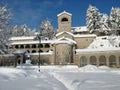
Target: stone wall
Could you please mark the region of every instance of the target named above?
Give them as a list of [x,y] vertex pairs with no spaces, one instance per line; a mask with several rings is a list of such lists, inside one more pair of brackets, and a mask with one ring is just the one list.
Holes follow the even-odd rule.
[[98,52],[82,52],[76,55],[76,57],[75,64],[81,67],[86,65],[89,64],[95,65],[98,66],[105,65],[111,67],[120,67],[120,53],[119,55],[120,51],[105,51],[101,52],[97,51]]
[[14,66],[15,64],[16,57],[12,54],[7,54],[5,55],[0,55],[0,66]]
[[76,45],[78,49],[81,49],[86,48],[92,43],[95,38],[96,37],[75,37],[74,39],[77,43],[77,45]]

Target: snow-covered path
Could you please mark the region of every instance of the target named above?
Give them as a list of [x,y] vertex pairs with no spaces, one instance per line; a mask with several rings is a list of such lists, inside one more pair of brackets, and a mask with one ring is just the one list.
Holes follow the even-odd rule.
[[75,66],[70,67],[64,66],[66,67],[52,66],[44,66],[42,67],[41,68],[41,72],[38,72],[38,71],[37,67],[34,67],[34,69],[27,70],[22,68],[0,68],[0,90],[119,90],[120,88],[120,69],[115,69],[115,70],[104,67],[104,69],[100,69],[94,66],[88,66],[83,68],[79,68]]
[[54,74],[56,78],[60,80],[69,90],[97,90],[95,89],[100,90],[119,90],[120,88],[120,83],[119,85],[120,81],[120,75],[119,75],[112,73],[105,73],[107,72],[103,73],[85,73],[81,72],[83,73],[78,72],[74,73],[76,72],[73,73],[69,72],[60,72],[56,74]]
[[67,90],[67,89],[63,84],[53,77],[53,75],[51,75],[47,72],[39,72],[35,71],[27,70],[28,71],[22,74],[24,75],[19,76],[18,74],[14,73],[6,75],[4,75],[4,77],[1,75],[0,76],[1,76],[4,78],[1,78],[0,83],[0,90]]

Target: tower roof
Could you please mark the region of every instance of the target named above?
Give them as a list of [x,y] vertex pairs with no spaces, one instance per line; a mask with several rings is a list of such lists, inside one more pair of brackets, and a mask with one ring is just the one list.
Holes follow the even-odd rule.
[[63,14],[67,14],[71,16],[72,16],[72,14],[65,11],[64,11],[56,16],[58,16],[58,17]]

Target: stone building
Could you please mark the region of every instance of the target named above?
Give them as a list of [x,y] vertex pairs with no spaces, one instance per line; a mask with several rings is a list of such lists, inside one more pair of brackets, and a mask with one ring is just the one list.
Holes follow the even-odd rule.
[[119,52],[120,54],[120,48],[106,48],[96,49],[88,48],[93,41],[98,37],[97,34],[91,33],[90,34],[88,30],[85,26],[83,27],[72,27],[72,14],[69,13],[65,11],[57,15],[58,19],[58,32],[56,35],[55,39],[51,40],[42,40],[39,44],[39,41],[38,40],[34,40],[35,36],[30,36],[12,37],[10,38],[11,42],[11,44],[9,47],[9,49],[11,53],[15,51],[16,50],[26,50],[30,53],[31,59],[33,64],[37,64],[39,59],[39,51],[40,53],[40,63],[43,64],[49,64],[49,65],[53,64],[58,65],[58,64],[63,65],[70,64],[74,65],[73,64],[80,66],[83,66],[89,64],[100,66],[101,65],[106,65],[112,67],[120,67],[120,57]]

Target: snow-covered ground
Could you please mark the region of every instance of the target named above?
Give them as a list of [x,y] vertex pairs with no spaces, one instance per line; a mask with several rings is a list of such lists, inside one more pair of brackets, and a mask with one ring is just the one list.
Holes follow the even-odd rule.
[[42,71],[38,72],[38,66],[20,66],[16,68],[8,67],[0,67],[0,90],[119,90],[120,88],[120,69],[112,69],[108,67],[104,66],[98,67],[91,65],[89,65],[79,68],[78,67],[73,65],[74,66],[68,65],[70,66],[41,66],[40,69]]

